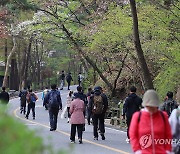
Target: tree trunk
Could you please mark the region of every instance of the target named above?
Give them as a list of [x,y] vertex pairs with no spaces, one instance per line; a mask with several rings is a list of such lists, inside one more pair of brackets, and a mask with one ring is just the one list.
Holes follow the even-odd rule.
[[9,68],[11,60],[12,57],[16,50],[17,45],[15,36],[13,36],[13,47],[7,59],[6,68],[4,77],[3,82],[3,87],[7,87],[8,85],[8,78]]
[[87,56],[86,56],[80,47],[70,33],[66,28],[65,25],[62,25],[62,30],[65,32],[69,39],[73,44],[77,50],[86,60],[97,72],[101,78],[106,84],[111,91],[113,88],[112,84],[110,83],[102,73],[94,62]]
[[125,61],[128,55],[128,54],[127,52],[124,58],[123,58],[121,66],[117,75],[114,81],[114,86],[113,87],[111,96],[115,96],[116,94],[116,90],[117,82],[124,67]]
[[143,76],[145,83],[146,90],[147,89],[154,89],[153,84],[149,70],[145,59],[141,45],[139,36],[138,21],[136,6],[136,4],[135,0],[130,0],[131,11],[132,13],[133,23],[134,39],[135,48],[137,53],[139,64],[141,68]]

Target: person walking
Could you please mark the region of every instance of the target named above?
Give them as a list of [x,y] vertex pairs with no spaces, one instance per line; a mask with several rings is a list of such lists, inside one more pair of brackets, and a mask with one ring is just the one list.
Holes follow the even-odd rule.
[[154,90],[147,90],[144,95],[143,97],[143,101],[142,105],[146,108],[143,109],[139,112],[134,113],[131,121],[129,133],[131,146],[135,154],[169,154],[171,151],[172,146],[171,145],[171,141],[172,137],[170,125],[168,121],[168,116],[166,112],[161,112],[163,111],[158,110],[159,104],[159,98],[157,92]]
[[132,117],[135,112],[140,110],[142,102],[142,99],[138,96],[136,94],[136,89],[137,91],[136,87],[132,86],[130,89],[130,93],[127,98],[126,98],[123,106],[123,110],[122,119],[124,119],[126,115],[127,132],[127,135],[126,142],[129,143],[129,129]]
[[20,100],[20,111],[21,115],[23,112],[25,116],[26,112],[26,97],[28,93],[25,87],[24,88],[22,91],[21,90],[19,94]]
[[173,99],[173,92],[171,92],[169,91],[166,96],[165,102],[161,105],[163,106],[160,106],[160,110],[165,111],[167,112],[168,116],[170,116],[172,111],[177,108],[178,108],[178,105],[176,101],[174,100]]
[[68,118],[68,120],[67,122],[68,124],[71,116],[70,111],[70,106],[73,99],[73,91],[69,91],[69,93],[67,97],[67,104],[66,102],[67,106]]
[[103,96],[99,87],[95,87],[94,90],[94,95],[90,97],[90,100],[89,105],[90,109],[92,112],[93,124],[93,128],[94,140],[98,140],[98,123],[99,121],[99,126],[100,134],[102,138],[102,140],[105,140],[105,129],[104,122],[105,114],[107,110],[108,106],[108,102],[104,96]]
[[61,80],[60,85],[60,90],[63,90],[63,88],[65,84],[65,75],[64,70],[63,70],[60,76],[60,82]]
[[83,80],[84,76],[80,73],[78,75],[78,82],[79,86],[83,86],[81,84]]
[[179,104],[178,108],[173,110],[169,118],[169,122],[171,127],[171,131],[173,136],[174,143],[173,141],[172,147],[174,154],[180,154],[180,142],[179,144],[180,138],[180,106]]
[[70,90],[71,81],[73,81],[71,74],[72,73],[68,73],[67,77],[66,75],[66,80],[68,84],[68,90]]
[[44,99],[46,95],[47,95],[49,91],[48,87],[45,87],[45,89],[42,93],[43,106],[45,107],[45,110],[48,110],[48,105],[49,104],[45,103]]
[[9,95],[7,91],[6,93],[6,88],[4,87],[2,87],[2,92],[0,94],[0,103],[3,104],[8,104],[9,102]]
[[91,118],[92,110],[91,112],[89,101],[90,103],[90,97],[93,96],[94,92],[93,93],[92,88],[88,88],[88,93],[86,95],[88,103],[86,109],[87,107],[87,119],[88,125],[90,125],[91,119]]
[[45,97],[45,103],[49,104],[48,105],[49,112],[50,126],[50,131],[55,131],[57,128],[57,121],[59,110],[62,110],[62,99],[61,101],[60,91],[57,90],[56,85],[57,84],[53,84],[52,86],[51,84],[51,89],[52,89]]
[[84,112],[85,111],[85,107],[84,102],[80,99],[82,98],[79,98],[80,95],[75,94],[74,99],[71,103],[70,108],[71,117],[70,121],[71,125],[71,132],[70,137],[71,143],[75,143],[75,139],[76,129],[77,127],[77,129],[79,144],[80,144],[84,143],[82,141],[83,128],[85,123],[85,119],[83,111]]
[[35,119],[35,106],[36,102],[38,99],[37,95],[31,91],[33,90],[31,89],[30,89],[27,95],[26,100],[27,98],[28,108],[27,113],[25,117],[27,120],[29,117],[30,111],[32,108],[33,119]]
[[[74,97],[75,96],[79,98],[84,102],[85,108],[86,109],[87,103],[88,103],[86,95],[83,93],[83,90],[81,86],[77,86],[77,91],[78,92],[74,93]],[[86,111],[85,109],[84,112],[84,118],[86,115]],[[84,124],[83,131],[85,131],[85,126]]]

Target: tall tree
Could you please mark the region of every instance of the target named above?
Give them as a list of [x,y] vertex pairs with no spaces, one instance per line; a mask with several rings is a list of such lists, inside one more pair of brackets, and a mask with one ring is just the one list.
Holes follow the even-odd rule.
[[145,83],[145,88],[148,89],[154,89],[152,80],[151,75],[148,68],[144,55],[141,45],[140,39],[139,36],[138,19],[137,14],[136,4],[135,0],[130,0],[131,11],[133,20],[133,25],[134,39],[134,43],[138,58],[139,64],[141,68]]

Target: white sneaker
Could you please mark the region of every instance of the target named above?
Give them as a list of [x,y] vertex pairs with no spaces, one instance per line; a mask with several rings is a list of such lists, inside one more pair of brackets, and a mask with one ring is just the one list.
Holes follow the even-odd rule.
[[126,138],[126,142],[129,143],[130,143],[130,139]]

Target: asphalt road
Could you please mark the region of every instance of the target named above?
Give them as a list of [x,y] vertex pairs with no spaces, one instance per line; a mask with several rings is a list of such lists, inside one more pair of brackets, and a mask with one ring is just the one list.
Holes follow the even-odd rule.
[[[46,111],[42,105],[41,94],[43,93],[38,93],[38,100],[36,103],[36,118],[37,119],[33,120],[30,112],[29,119],[25,119],[25,116],[22,114],[20,114],[19,105],[19,98],[17,98],[10,100],[9,107],[9,111],[17,120],[22,122],[23,123],[28,126],[28,128],[36,131],[36,133],[44,139],[44,143],[48,145],[48,143],[52,145],[54,150],[64,150],[69,154],[115,154],[119,153],[123,154],[132,153],[132,151],[130,145],[125,142],[126,137],[126,133],[122,131],[106,127],[106,132],[105,134],[106,140],[101,140],[101,138],[100,137],[98,141],[93,140],[93,127],[91,124],[90,126],[86,124],[86,129],[84,133],[83,134],[83,144],[78,144],[78,139],[75,144],[70,143],[69,134],[70,136],[70,125],[71,124],[67,123],[67,118],[63,118],[64,116],[60,115],[64,112],[62,111],[59,112],[58,123],[57,130],[52,132],[48,130],[50,129],[49,125],[49,120],[48,111]],[[68,92],[67,88],[65,88],[65,89],[61,91],[61,95],[63,103],[63,107],[65,107],[66,103],[66,99]],[[76,86],[72,86],[71,89],[75,91]]]

